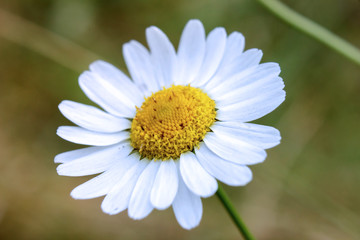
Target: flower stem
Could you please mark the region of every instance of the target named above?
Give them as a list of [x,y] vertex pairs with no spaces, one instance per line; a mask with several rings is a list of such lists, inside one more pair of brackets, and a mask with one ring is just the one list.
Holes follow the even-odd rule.
[[255,240],[255,239],[247,228],[234,207],[226,193],[220,185],[219,185],[216,193],[218,197],[227,211],[230,216],[239,230],[243,236],[245,240]]
[[305,17],[296,12],[277,0],[256,0],[275,15],[281,19],[288,24],[324,44],[336,51],[355,63],[360,65],[360,50],[354,46],[320,25]]

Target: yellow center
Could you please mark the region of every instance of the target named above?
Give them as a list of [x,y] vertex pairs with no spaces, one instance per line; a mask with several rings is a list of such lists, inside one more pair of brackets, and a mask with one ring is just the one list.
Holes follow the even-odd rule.
[[215,108],[215,103],[208,95],[197,88],[189,86],[172,86],[172,87],[156,92],[146,99],[140,108],[137,108],[137,112],[135,117],[132,122],[131,131],[131,143],[132,147],[139,151],[142,157],[150,159],[159,159],[163,160],[179,158],[181,154],[188,151],[192,151],[194,147],[198,145],[210,128],[209,128],[215,120],[216,113]]

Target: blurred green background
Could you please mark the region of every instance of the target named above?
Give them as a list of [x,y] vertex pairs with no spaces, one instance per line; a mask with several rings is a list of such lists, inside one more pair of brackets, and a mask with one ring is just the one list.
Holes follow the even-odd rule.
[[[246,187],[226,189],[243,218],[258,239],[360,239],[360,67],[312,39],[289,27],[252,0],[187,0],[183,1],[137,0],[84,1],[64,0],[0,0],[0,239],[235,239],[239,239],[239,233],[215,196],[203,200],[204,212],[200,226],[190,231],[183,230],[176,221],[171,209],[155,211],[143,221],[132,221],[125,212],[112,216],[102,213],[100,207],[102,199],[86,200],[74,200],[68,195],[73,188],[91,177],[72,178],[58,176],[53,159],[56,154],[80,147],[57,137],[55,133],[58,126],[71,124],[59,113],[57,106],[64,99],[90,103],[78,86],[77,77],[92,61],[101,58],[110,62],[126,71],[122,55],[122,44],[132,39],[145,43],[145,28],[151,25],[159,26],[169,37],[176,46],[185,23],[192,18],[200,19],[208,32],[215,27],[224,26],[228,32],[241,31],[246,37],[246,48],[261,48],[264,53],[263,62],[274,61],[280,64],[287,94],[286,100],[275,112],[255,122],[277,127],[281,131],[283,139],[280,145],[268,151],[268,158],[264,163],[252,167],[255,179]],[[356,0],[288,0],[282,2],[360,47],[360,2]]]

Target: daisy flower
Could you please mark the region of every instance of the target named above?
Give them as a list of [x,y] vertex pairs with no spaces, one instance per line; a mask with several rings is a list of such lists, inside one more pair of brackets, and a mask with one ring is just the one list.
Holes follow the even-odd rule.
[[133,40],[123,45],[123,54],[130,77],[109,63],[102,61],[95,61],[79,78],[80,87],[89,98],[103,109],[70,101],[62,101],[58,107],[63,115],[78,126],[60,126],[56,133],[65,140],[92,147],[61,153],[55,157],[55,162],[60,164],[57,168],[58,175],[71,176],[99,175],[75,188],[70,195],[76,199],[87,199],[105,196],[101,206],[105,213],[116,214],[128,209],[128,215],[133,219],[142,219],[149,215],[154,208],[161,210],[172,206],[176,219],[183,228],[190,229],[198,225],[202,216],[202,199],[211,196],[218,190],[217,180],[231,186],[244,186],[252,180],[252,173],[248,166],[265,161],[266,155],[265,150],[280,143],[280,133],[275,128],[249,123],[271,112],[285,100],[284,83],[279,76],[280,68],[277,63],[260,63],[262,52],[257,49],[244,50],[245,39],[241,33],[233,32],[228,37],[224,28],[220,27],[214,29],[206,36],[202,23],[198,20],[190,20],[184,28],[177,51],[166,36],[159,28],[152,26],[146,29],[146,38],[149,50],[138,42]]

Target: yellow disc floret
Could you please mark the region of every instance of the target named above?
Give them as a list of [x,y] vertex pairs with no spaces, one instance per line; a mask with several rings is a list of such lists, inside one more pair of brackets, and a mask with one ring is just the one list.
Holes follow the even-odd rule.
[[145,100],[141,107],[137,109],[136,115],[132,122],[131,131],[131,143],[132,147],[140,152],[141,156],[151,159],[159,159],[163,160],[180,158],[181,153],[193,150],[202,140],[212,124],[215,120],[216,113],[215,108],[215,103],[208,95],[197,88],[189,86],[174,86],[160,91],[153,94]]

